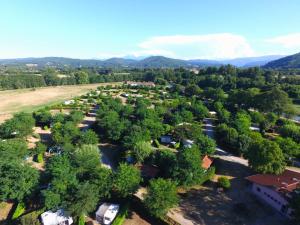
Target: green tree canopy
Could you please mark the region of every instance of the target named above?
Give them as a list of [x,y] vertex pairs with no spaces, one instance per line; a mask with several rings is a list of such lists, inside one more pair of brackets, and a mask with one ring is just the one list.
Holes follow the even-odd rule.
[[21,201],[25,196],[29,195],[38,183],[39,176],[37,170],[34,169],[18,160],[9,160],[9,161],[1,159],[0,162],[0,201],[14,200]]
[[158,179],[152,180],[151,179],[150,183],[147,194],[146,194],[144,202],[146,207],[150,212],[153,215],[157,217],[162,217],[167,213],[169,209],[177,205],[179,200],[177,193],[176,183],[170,180],[165,180],[161,178]]
[[145,158],[147,158],[153,151],[153,149],[150,143],[148,142],[142,141],[140,141],[136,143],[133,149],[133,152],[135,157],[138,163],[139,162],[143,162]]
[[263,139],[252,143],[248,153],[249,164],[255,171],[260,173],[275,174],[279,174],[283,172],[285,168],[285,161],[284,156],[281,149],[280,148],[277,143],[270,141],[266,139]]
[[118,168],[115,174],[114,175],[114,180],[113,185],[115,190],[118,194],[121,197],[125,198],[135,193],[138,189],[139,185],[141,181],[141,175],[139,170],[133,166],[132,165],[128,165],[124,163],[121,163]]

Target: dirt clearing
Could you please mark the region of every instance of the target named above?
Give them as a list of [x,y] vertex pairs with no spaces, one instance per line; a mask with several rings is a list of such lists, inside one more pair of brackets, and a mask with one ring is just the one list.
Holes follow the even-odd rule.
[[91,90],[96,89],[98,86],[115,85],[121,84],[116,82],[111,83],[92,84],[82,85],[71,85],[63,86],[49,87],[30,89],[20,89],[16,90],[0,91],[0,123],[7,119],[11,117],[12,114],[21,111],[26,111],[30,112],[37,109],[47,105],[58,103],[65,100],[84,94]]

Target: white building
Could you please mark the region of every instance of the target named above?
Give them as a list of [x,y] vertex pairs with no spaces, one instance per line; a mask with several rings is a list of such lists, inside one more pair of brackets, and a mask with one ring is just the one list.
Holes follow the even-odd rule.
[[259,174],[246,177],[246,179],[252,183],[251,189],[252,193],[282,214],[283,215],[289,218],[291,217],[292,210],[289,206],[289,202],[293,197],[297,188],[300,188],[300,173],[293,171],[289,170],[285,170],[281,175],[263,174]]

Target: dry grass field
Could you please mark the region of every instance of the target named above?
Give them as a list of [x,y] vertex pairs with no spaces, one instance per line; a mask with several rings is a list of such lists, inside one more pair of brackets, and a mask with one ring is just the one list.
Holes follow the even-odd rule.
[[28,89],[22,89],[14,90],[0,91],[0,123],[7,119],[11,117],[12,114],[21,111],[31,112],[32,111],[45,106],[53,104],[84,94],[93,89],[95,89],[99,86],[112,85],[117,85],[120,83],[102,83],[100,84],[74,85],[66,86],[46,87],[42,88]]

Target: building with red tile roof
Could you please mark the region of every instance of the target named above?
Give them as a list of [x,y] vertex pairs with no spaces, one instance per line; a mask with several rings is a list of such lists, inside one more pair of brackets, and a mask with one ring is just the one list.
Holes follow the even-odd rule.
[[267,203],[278,211],[285,216],[290,217],[292,211],[289,207],[289,202],[292,197],[292,192],[296,191],[296,189],[300,188],[300,173],[286,169],[283,173],[279,175],[265,174],[259,174],[246,177],[246,179],[252,183],[251,191],[258,197]]

